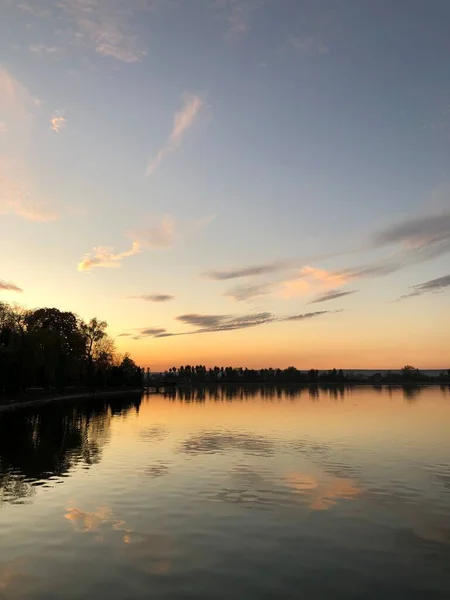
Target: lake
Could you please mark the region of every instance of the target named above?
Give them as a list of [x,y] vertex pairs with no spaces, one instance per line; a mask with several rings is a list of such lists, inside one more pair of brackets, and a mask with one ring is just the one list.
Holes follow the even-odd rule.
[[209,390],[180,389],[172,393],[128,397],[75,404],[56,404],[0,414],[0,598],[67,599],[83,598],[128,599],[255,599],[264,598],[309,599],[450,598],[450,392],[448,388],[387,389],[363,387],[348,390],[228,388]]

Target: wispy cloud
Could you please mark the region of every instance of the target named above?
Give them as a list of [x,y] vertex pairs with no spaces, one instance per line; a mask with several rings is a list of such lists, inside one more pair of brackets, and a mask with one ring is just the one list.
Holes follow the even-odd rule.
[[212,0],[211,2],[207,2],[212,6],[215,13],[215,17],[218,18],[225,23],[226,31],[225,37],[230,42],[235,42],[242,38],[248,33],[252,19],[257,10],[263,6],[265,0]]
[[311,301],[310,304],[320,303],[337,299],[356,293],[357,290],[333,290],[331,291],[327,291],[323,293]]
[[225,7],[226,13],[226,19],[228,24],[227,38],[232,41],[245,35],[248,31],[252,13],[261,6],[261,2],[257,0],[221,0],[221,4]]
[[412,218],[388,227],[374,234],[371,239],[369,249],[392,248],[391,254],[386,257],[373,262],[356,267],[341,270],[341,274],[349,280],[370,277],[377,277],[389,275],[400,270],[450,253],[450,212],[445,211],[440,213]]
[[141,250],[138,242],[133,242],[132,246],[129,250],[116,254],[113,252],[113,248],[103,247],[95,247],[91,253],[89,253],[78,263],[77,268],[80,271],[89,271],[95,268],[119,268],[122,264],[123,259],[139,253]]
[[437,293],[441,292],[445,289],[450,287],[450,275],[446,275],[435,279],[430,280],[424,283],[413,286],[411,292],[400,297],[397,301],[400,301],[409,298],[426,294],[431,293]]
[[3,281],[5,280],[0,280],[0,291],[10,291],[20,293],[24,292],[23,291],[23,290],[15,284],[11,282]]
[[[61,0],[57,2],[50,3],[39,0],[33,0],[33,3],[24,3],[20,5],[22,12],[40,19],[44,18],[55,23],[59,42],[57,49],[61,46],[69,44],[81,48],[90,48],[101,56],[127,63],[138,62],[147,56],[147,46],[136,26],[141,30],[143,21],[139,17],[148,10],[148,2],[130,2],[122,0]],[[52,46],[50,51],[41,45],[34,45],[34,51],[42,55],[55,55]]]
[[381,246],[395,244],[404,244],[412,248],[437,242],[450,237],[450,212],[444,212],[439,214],[427,215],[406,220],[389,227],[375,234],[373,238],[375,245]]
[[298,276],[282,283],[278,294],[285,299],[289,299],[307,294],[315,290],[318,286],[327,289],[339,287],[343,286],[350,280],[349,276],[342,272],[336,272],[307,265],[300,270]]
[[[119,253],[114,253],[114,248],[99,246],[94,248],[91,252],[86,254],[82,260],[78,263],[78,270],[83,271],[89,271],[96,267],[107,268],[115,268],[120,267],[124,259],[148,250],[170,249],[183,236],[193,232],[197,232],[211,222],[212,218],[203,219],[179,224],[177,229],[175,221],[170,215],[166,215],[160,219],[153,218],[148,226],[139,229],[133,230],[128,233],[128,237],[132,239],[132,246],[129,250]],[[179,229],[182,233],[177,233]]]
[[289,299],[294,298],[305,295],[309,293],[311,289],[311,284],[305,279],[301,278],[302,276],[299,278],[292,279],[286,281],[282,283],[277,295],[285,299]]
[[50,120],[52,130],[59,134],[62,129],[66,128],[67,119],[64,115],[63,111],[56,111],[52,116]]
[[[316,311],[314,312],[304,313],[302,314],[294,315],[279,319],[279,320],[284,321],[301,321],[317,317],[321,315],[326,314],[331,312],[333,311]],[[336,312],[338,311],[334,311],[332,312]]]
[[159,303],[167,302],[175,298],[174,297],[173,295],[165,294],[142,294],[144,295],[131,296],[128,298],[135,299],[140,299],[148,302]]
[[161,328],[149,328],[138,330],[139,333],[135,336],[135,339],[148,336],[157,338],[218,332],[231,331],[255,327],[276,322],[297,321],[308,320],[319,316],[338,311],[318,311],[301,314],[285,316],[277,316],[270,312],[262,312],[243,315],[214,315],[191,313],[178,316],[176,320],[184,325],[195,328],[193,330],[185,332],[170,332]]
[[180,111],[175,114],[172,131],[165,145],[161,148],[153,159],[148,164],[146,172],[146,176],[152,175],[164,158],[175,151],[180,147],[183,136],[187,130],[191,127],[198,115],[203,105],[203,101],[196,95],[185,94],[183,106]]
[[242,284],[228,290],[223,295],[229,297],[235,300],[240,302],[243,301],[247,301],[270,293],[274,290],[275,283],[264,283],[260,284]]
[[8,131],[8,127],[7,127],[6,123],[2,122],[0,122],[0,134],[6,133]]
[[131,235],[143,246],[147,248],[167,248],[173,245],[175,237],[175,220],[169,215],[164,215],[160,221],[154,219],[152,223],[146,227],[133,231]]
[[215,280],[227,280],[239,278],[267,275],[278,273],[293,267],[296,263],[293,261],[275,261],[277,262],[272,262],[230,269],[214,270],[207,271],[203,273],[204,277]]
[[55,58],[60,57],[62,52],[61,48],[54,46],[49,46],[42,44],[35,44],[29,46],[29,51],[39,57],[50,56]]
[[168,335],[166,329],[158,327],[148,327],[146,328],[136,329],[137,333],[133,335],[129,334],[136,340],[148,337],[162,337]]

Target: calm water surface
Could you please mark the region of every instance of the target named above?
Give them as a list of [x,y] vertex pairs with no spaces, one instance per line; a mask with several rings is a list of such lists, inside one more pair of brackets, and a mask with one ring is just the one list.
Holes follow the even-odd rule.
[[0,598],[72,599],[77,598],[251,599],[268,598],[370,598],[450,599],[450,391],[439,388],[389,391],[359,388],[350,391],[264,390],[245,388],[200,392],[180,391],[172,395],[135,396],[92,404],[46,406],[29,411],[0,414]]

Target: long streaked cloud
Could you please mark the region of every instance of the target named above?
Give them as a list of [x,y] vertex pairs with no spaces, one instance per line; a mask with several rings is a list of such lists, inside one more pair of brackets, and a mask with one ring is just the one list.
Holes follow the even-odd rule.
[[182,109],[175,114],[171,133],[166,143],[158,152],[154,158],[150,160],[146,170],[146,176],[152,175],[158,167],[162,160],[167,156],[174,152],[180,147],[182,139],[185,133],[193,124],[203,106],[203,102],[199,96],[195,95],[185,94]]
[[153,336],[154,337],[166,332],[167,331],[163,328],[157,327],[152,327],[148,328],[143,328],[138,330],[140,338],[141,337]]
[[193,330],[185,332],[169,332],[165,329],[157,327],[144,328],[139,330],[133,339],[140,339],[146,337],[162,338],[167,337],[190,335],[238,330],[254,327],[277,322],[296,321],[301,321],[313,319],[322,315],[334,313],[340,311],[316,311],[307,313],[284,316],[278,316],[270,312],[263,312],[240,315],[229,315],[225,314],[213,315],[193,313],[184,314],[176,317],[176,321],[186,326],[193,327]]
[[133,299],[140,299],[149,302],[158,303],[162,303],[167,302],[175,298],[173,297],[175,296],[168,294],[142,294],[144,295],[131,296],[128,298]]
[[[249,281],[225,291],[225,295],[239,301],[244,301],[265,295],[273,294],[286,299],[309,295],[322,289],[322,294],[328,299],[327,290],[341,288],[350,282],[362,279],[384,277],[403,269],[450,253],[450,212],[444,211],[439,213],[406,219],[370,235],[368,243],[356,250],[338,253],[333,256],[366,252],[388,250],[388,255],[373,261],[350,267],[330,270],[318,266],[306,265],[300,267],[299,260],[279,260],[256,265],[207,271],[203,276],[215,280],[229,280],[237,278],[249,278]],[[321,261],[332,256],[315,257],[314,260]],[[314,302],[323,301],[320,294]],[[258,281],[259,276],[267,280]]]
[[321,294],[311,301],[309,304],[321,303],[324,302],[334,300],[353,294],[357,292],[357,290],[330,290],[332,291],[327,291]]
[[343,272],[332,271],[307,265],[299,269],[292,271],[292,266],[296,265],[294,261],[287,262],[272,263],[239,269],[224,271],[208,272],[209,276],[214,275],[212,279],[229,279],[240,277],[256,277],[260,275],[272,274],[277,275],[282,274],[287,268],[291,270],[289,278],[285,279],[286,275],[274,278],[270,281],[259,283],[252,281],[238,285],[226,291],[224,295],[238,301],[247,301],[265,295],[272,294],[285,299],[290,299],[307,295],[315,291],[339,287],[345,285],[353,277]]
[[391,226],[377,233],[373,236],[373,240],[376,245],[384,245],[404,243],[410,246],[415,247],[446,239],[450,236],[450,212],[444,212],[444,213],[413,218]]
[[301,321],[317,317],[321,315],[326,314],[332,312],[341,312],[339,311],[314,311],[316,312],[312,312],[294,315],[279,319],[277,320],[286,321]]
[[397,302],[405,299],[430,293],[438,293],[450,287],[450,275],[446,275],[441,277],[430,280],[421,284],[418,284],[412,287],[412,291],[398,298]]
[[209,270],[203,273],[203,276],[209,279],[216,280],[227,280],[241,278],[275,274],[286,270],[295,266],[296,261],[279,261],[228,269]]
[[230,297],[234,300],[239,302],[246,301],[260,297],[271,293],[275,287],[275,283],[263,283],[261,284],[242,284],[234,287],[224,292],[224,296]]
[[60,131],[66,128],[67,120],[65,116],[63,111],[55,111],[50,120],[52,130],[57,133],[58,133],[62,132]]
[[11,291],[13,292],[22,293],[23,291],[20,287],[15,284],[11,282],[5,281],[0,279],[0,291]]

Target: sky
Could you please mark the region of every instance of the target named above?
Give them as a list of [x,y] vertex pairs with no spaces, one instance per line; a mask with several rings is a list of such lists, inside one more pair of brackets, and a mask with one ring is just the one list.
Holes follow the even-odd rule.
[[394,369],[409,364],[428,369],[450,367],[450,69],[449,1],[445,0],[70,0],[1,0],[0,43],[0,300],[30,307],[54,306],[88,319],[95,316],[105,320],[120,352],[129,352],[139,365],[158,371],[181,364],[314,368]]

